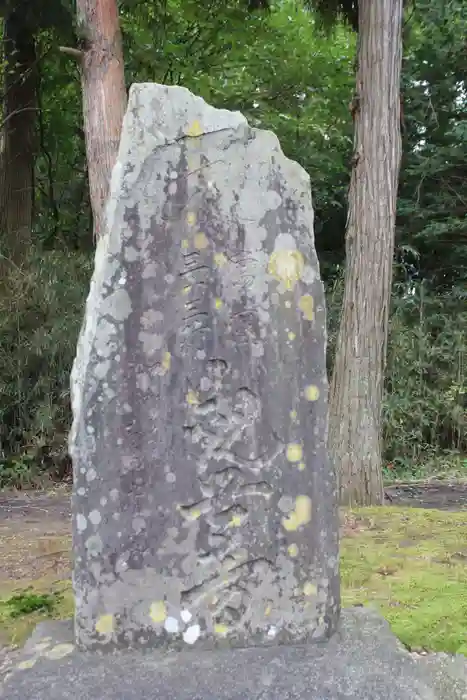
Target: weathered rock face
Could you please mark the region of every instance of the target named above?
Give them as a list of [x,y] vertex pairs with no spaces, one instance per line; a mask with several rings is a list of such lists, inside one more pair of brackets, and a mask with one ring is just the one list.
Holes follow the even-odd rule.
[[312,233],[313,214],[308,177],[301,167],[285,158],[274,134],[250,128],[241,114],[214,109],[185,89],[143,83],[131,88],[118,161],[112,177],[107,234],[99,243],[84,324],[72,376],[73,427],[69,445],[74,465],[73,514],[77,643],[84,648],[124,646],[246,645],[326,638],[335,628],[339,612],[338,549],[335,479],[326,455],[327,417],[326,340],[324,298]]

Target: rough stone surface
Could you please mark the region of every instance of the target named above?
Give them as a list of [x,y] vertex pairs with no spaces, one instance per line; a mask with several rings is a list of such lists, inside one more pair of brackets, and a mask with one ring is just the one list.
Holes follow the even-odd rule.
[[336,626],[339,610],[338,533],[334,478],[326,456],[327,417],[326,341],[324,295],[313,238],[313,213],[308,176],[300,166],[284,157],[274,134],[250,128],[242,115],[213,108],[184,88],[145,84],[132,86],[118,160],[112,176],[107,233],[98,245],[91,288],[72,378],[73,427],[69,445],[74,465],[73,515],[77,641],[81,648],[166,646],[174,648],[270,644],[326,638]]
[[344,610],[338,632],[326,644],[318,644],[193,652],[131,651],[104,654],[72,651],[70,643],[72,636],[70,628],[44,627],[19,662],[20,667],[11,674],[5,684],[2,700],[111,700],[406,700],[467,700],[467,659],[440,654],[417,658],[402,648],[390,631],[387,623],[374,613],[365,609]]

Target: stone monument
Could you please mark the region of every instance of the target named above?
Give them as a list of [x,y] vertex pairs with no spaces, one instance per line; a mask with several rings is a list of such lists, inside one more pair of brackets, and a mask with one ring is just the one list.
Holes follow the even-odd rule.
[[184,88],[141,83],[132,87],[108,207],[108,230],[97,246],[94,274],[72,377],[73,427],[69,445],[74,467],[73,503],[75,623],[76,642],[83,649],[124,647],[244,646],[326,639],[335,630],[339,615],[338,525],[335,476],[328,463],[326,449],[327,427],[326,329],[324,293],[313,239],[313,215],[309,179],[302,167],[284,157],[275,134],[251,128],[241,114],[213,108]]

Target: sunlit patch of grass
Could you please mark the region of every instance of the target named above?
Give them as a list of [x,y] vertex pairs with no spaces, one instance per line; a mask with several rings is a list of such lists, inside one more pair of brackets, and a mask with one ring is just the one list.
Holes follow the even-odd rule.
[[389,622],[394,632],[404,644],[411,648],[450,652],[467,653],[467,513],[452,513],[433,510],[386,508],[369,508],[352,511],[352,515],[363,524],[356,534],[344,536],[341,541],[342,602],[344,606],[359,604],[376,606]]

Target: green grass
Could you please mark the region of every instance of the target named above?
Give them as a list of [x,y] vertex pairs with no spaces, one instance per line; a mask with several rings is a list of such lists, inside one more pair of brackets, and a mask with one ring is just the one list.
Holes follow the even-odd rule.
[[[408,648],[467,654],[467,513],[453,513],[430,510],[385,507],[352,510],[345,514],[345,524],[341,544],[342,605],[347,606],[358,604],[375,606],[389,622],[395,633]],[[73,614],[73,597],[69,580],[55,583],[48,577],[6,589],[4,585],[0,587],[0,628],[6,643],[22,644],[39,620],[68,618]]]
[[433,510],[386,508],[357,509],[351,513],[355,519],[355,531],[341,540],[342,605],[362,604],[375,606],[389,622],[394,632],[404,644],[411,648],[467,654],[467,513],[446,513]]

